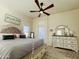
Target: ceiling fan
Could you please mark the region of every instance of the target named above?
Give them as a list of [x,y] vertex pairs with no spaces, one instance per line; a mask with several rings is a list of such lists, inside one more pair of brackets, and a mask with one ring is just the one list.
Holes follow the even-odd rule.
[[37,17],[40,17],[42,13],[46,14],[47,16],[51,15],[48,13],[44,11],[48,9],[49,9],[55,6],[54,5],[54,4],[49,5],[49,6],[44,9],[41,7],[44,5],[43,2],[41,3],[40,4],[38,0],[35,0],[35,2],[39,9],[38,11],[29,11],[32,12],[39,12],[39,16]]

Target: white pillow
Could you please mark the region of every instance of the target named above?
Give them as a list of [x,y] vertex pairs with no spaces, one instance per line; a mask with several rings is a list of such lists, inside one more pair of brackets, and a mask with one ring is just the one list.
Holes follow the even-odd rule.
[[21,34],[15,34],[18,39],[19,37],[19,35]]
[[4,35],[0,34],[0,40],[3,40],[3,36]]

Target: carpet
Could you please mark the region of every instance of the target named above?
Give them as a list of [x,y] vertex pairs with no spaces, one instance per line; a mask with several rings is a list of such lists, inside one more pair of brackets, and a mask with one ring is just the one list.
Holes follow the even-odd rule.
[[43,57],[42,59],[79,59],[79,52],[76,52],[68,50],[56,48],[50,47],[46,47],[46,53]]

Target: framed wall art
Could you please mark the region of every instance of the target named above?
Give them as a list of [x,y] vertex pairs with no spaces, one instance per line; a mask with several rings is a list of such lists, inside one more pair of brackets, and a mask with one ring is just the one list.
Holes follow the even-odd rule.
[[21,20],[16,17],[9,14],[5,14],[5,22],[12,23],[10,24],[20,25],[21,24]]

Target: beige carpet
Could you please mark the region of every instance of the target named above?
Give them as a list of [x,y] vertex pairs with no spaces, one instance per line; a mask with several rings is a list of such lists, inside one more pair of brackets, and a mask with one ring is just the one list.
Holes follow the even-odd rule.
[[77,53],[73,51],[66,50],[57,48],[49,47],[46,48],[46,53],[43,58],[44,59],[79,59],[79,53]]

